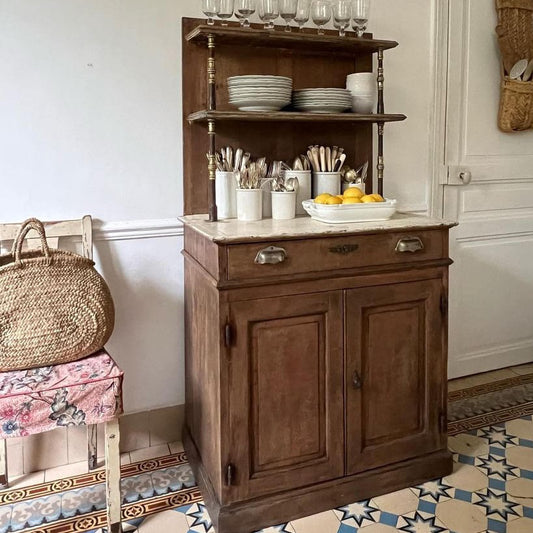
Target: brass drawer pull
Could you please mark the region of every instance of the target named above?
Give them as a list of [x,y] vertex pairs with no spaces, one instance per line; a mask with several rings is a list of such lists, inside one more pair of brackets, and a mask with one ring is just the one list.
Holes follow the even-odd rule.
[[359,246],[358,244],[344,244],[346,245],[341,245],[329,248],[329,251],[333,253],[337,253],[339,254],[346,255],[357,250],[358,250]]
[[261,265],[268,264],[278,264],[284,262],[287,258],[287,252],[282,248],[271,246],[266,248],[259,251],[256,256],[254,262]]
[[417,237],[410,238],[400,239],[397,244],[395,251],[402,253],[409,252],[414,253],[420,251],[424,249],[424,245],[421,239]]

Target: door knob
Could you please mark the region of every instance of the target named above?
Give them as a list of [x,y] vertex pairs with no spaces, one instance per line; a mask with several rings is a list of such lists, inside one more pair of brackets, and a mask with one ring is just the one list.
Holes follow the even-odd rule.
[[352,378],[352,382],[354,390],[355,389],[359,389],[362,387],[362,383],[359,375],[357,371],[354,371]]
[[472,178],[471,172],[467,170],[463,170],[465,171],[460,172],[459,177],[463,185],[467,185],[471,182]]

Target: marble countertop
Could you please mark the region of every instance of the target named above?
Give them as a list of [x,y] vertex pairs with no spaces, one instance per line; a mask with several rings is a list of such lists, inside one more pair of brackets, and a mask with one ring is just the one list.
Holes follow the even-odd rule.
[[300,238],[308,238],[332,235],[341,236],[347,234],[357,234],[407,230],[412,229],[432,229],[456,226],[456,222],[448,220],[397,212],[389,221],[362,222],[345,224],[327,224],[316,221],[309,217],[303,216],[288,220],[279,220],[265,219],[255,222],[244,222],[233,219],[214,222],[209,222],[206,214],[184,216],[179,218],[183,223],[214,242],[219,243],[228,243],[247,242],[251,240],[278,240]]

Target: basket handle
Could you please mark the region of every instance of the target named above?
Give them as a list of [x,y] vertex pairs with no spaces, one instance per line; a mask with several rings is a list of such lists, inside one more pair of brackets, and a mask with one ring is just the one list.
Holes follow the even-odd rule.
[[23,243],[28,233],[33,229],[38,233],[41,243],[41,250],[43,254],[47,259],[49,265],[51,262],[51,256],[46,237],[44,226],[41,221],[35,218],[31,218],[23,222],[13,243],[12,252],[16,264],[22,264],[21,256]]

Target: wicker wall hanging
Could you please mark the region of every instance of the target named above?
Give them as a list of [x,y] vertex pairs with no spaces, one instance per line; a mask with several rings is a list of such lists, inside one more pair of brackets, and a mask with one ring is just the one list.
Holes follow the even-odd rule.
[[[498,16],[498,25],[496,29],[501,56],[501,73],[502,79],[498,125],[501,130],[505,132],[521,131],[533,128],[533,75],[529,76],[522,74],[516,78],[516,72],[511,75],[514,66],[521,60],[533,61],[533,0],[496,0],[496,5]],[[522,77],[526,77],[526,81],[522,81]]]

